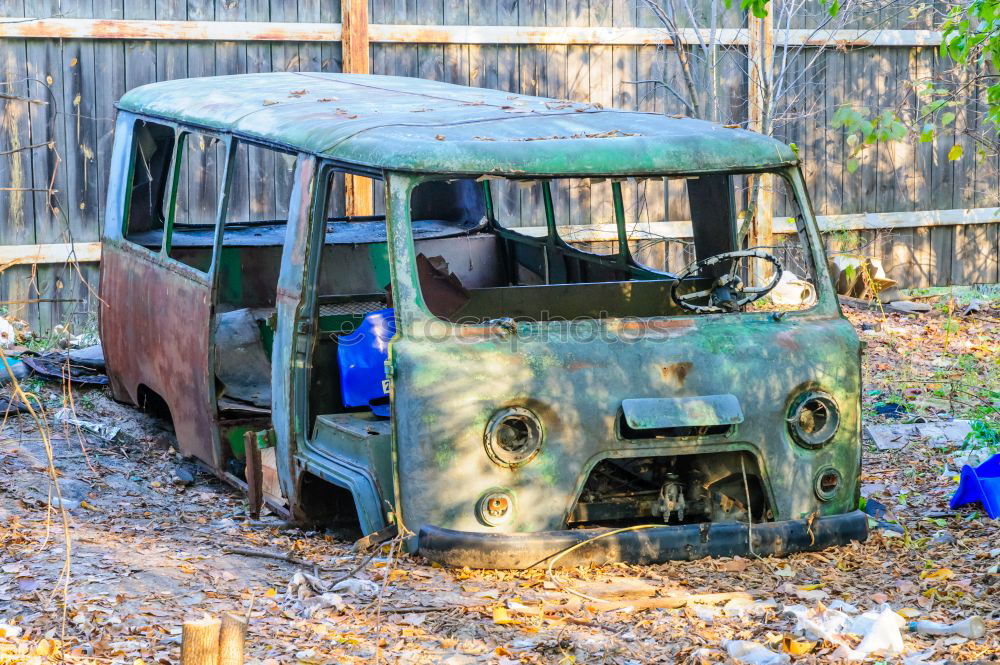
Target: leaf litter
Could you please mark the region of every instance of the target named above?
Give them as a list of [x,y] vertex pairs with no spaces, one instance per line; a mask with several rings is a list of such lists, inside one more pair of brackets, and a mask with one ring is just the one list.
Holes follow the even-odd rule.
[[[172,435],[156,418],[112,401],[101,388],[77,389],[76,419],[117,426],[124,435],[105,439],[88,430],[53,429],[51,447],[69,520],[72,567],[64,599],[60,592],[65,556],[46,473],[46,455],[38,429],[28,415],[8,416],[0,435],[0,664],[66,662],[141,665],[178,662],[181,621],[204,612],[249,611],[248,662],[272,665],[283,663],[586,663],[833,662],[864,649],[866,637],[836,626],[825,632],[806,628],[830,619],[902,627],[891,650],[862,655],[861,660],[919,663],[995,661],[1000,647],[1000,559],[995,524],[974,506],[948,509],[958,470],[952,459],[978,442],[916,440],[899,449],[879,450],[866,440],[861,490],[864,500],[885,506],[867,542],[779,559],[745,557],[639,566],[625,564],[561,569],[556,583],[544,570],[515,572],[446,569],[401,553],[397,539],[368,554],[353,551],[344,532],[302,530],[268,514],[250,521],[242,495],[176,455],[170,447]],[[847,310],[867,345],[863,396],[866,424],[957,417],[995,424],[1000,315],[989,307],[954,327],[942,307],[922,316]],[[959,622],[977,615],[986,621],[982,638],[908,632],[908,621]],[[247,549],[279,552],[289,561],[238,553]],[[192,485],[174,483],[178,466],[195,476]],[[54,393],[42,397],[57,407],[64,397]],[[886,413],[878,410],[886,402],[903,407]]]

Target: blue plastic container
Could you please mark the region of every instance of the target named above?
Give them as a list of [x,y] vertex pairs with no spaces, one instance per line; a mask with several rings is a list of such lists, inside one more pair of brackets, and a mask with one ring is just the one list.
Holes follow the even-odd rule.
[[977,501],[981,502],[986,512],[991,519],[997,519],[1000,515],[1000,453],[993,456],[974,468],[966,464],[962,469],[959,486],[950,502],[950,507],[953,508]]
[[388,355],[388,344],[395,333],[394,309],[389,308],[368,313],[354,331],[338,339],[338,353],[343,404],[350,407],[369,406],[377,416],[390,417],[390,408],[386,400],[389,394],[385,389],[385,365]]

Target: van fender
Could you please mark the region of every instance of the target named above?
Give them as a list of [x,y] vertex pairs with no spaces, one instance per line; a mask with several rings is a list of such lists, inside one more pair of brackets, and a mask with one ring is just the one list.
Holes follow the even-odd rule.
[[387,526],[383,506],[382,496],[371,470],[345,459],[335,459],[308,449],[297,458],[306,471],[334,485],[349,491],[353,498],[361,530],[365,534],[375,533]]

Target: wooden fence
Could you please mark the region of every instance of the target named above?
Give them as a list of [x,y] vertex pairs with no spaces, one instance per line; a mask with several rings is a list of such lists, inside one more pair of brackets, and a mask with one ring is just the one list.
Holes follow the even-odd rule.
[[[596,102],[606,106],[677,113],[685,109],[655,82],[663,76],[664,46],[670,42],[651,10],[634,0],[372,0],[367,6],[351,0],[343,7],[335,0],[0,0],[0,247],[0,298],[38,329],[71,319],[82,326],[96,303],[98,242],[113,135],[114,102],[128,89],[156,80],[260,71],[359,71],[421,77],[524,93]],[[831,34],[815,32],[815,16],[792,24],[791,42],[809,45],[790,66],[803,74],[789,93],[789,109],[775,133],[800,148],[815,207],[831,230],[850,230],[906,286],[998,282],[1000,179],[996,155],[976,159],[971,137],[869,147],[854,174],[847,169],[848,145],[843,131],[831,128],[834,111],[845,102],[877,106],[879,100],[914,94],[912,82],[930,80],[946,71],[929,13],[899,11],[885,31],[860,23]],[[747,120],[746,19],[733,8],[723,15],[719,69],[725,121]],[[699,35],[681,20],[679,37],[691,47]],[[837,42],[807,68],[818,43]],[[960,110],[958,124],[974,123],[975,108]],[[967,157],[952,162],[947,155],[957,141]],[[834,243],[845,241],[844,233],[835,233]]]

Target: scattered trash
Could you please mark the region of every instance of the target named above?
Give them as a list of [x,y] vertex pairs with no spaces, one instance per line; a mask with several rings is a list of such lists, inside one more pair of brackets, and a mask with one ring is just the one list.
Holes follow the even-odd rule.
[[82,501],[65,498],[60,499],[59,497],[53,496],[50,502],[51,507],[56,509],[63,508],[67,510],[74,510],[80,508],[82,505]]
[[194,483],[195,477],[191,471],[182,466],[178,466],[173,469],[172,477],[171,479],[173,484],[181,486],[188,486]]
[[896,281],[887,278],[880,260],[856,255],[832,255],[829,259],[829,268],[838,294],[851,297],[871,299],[897,285]]
[[1000,453],[991,457],[977,467],[967,465],[962,468],[959,485],[950,501],[949,507],[954,508],[977,501],[981,503],[991,519],[997,519],[1000,515]]
[[68,354],[71,364],[77,365],[101,372],[104,372],[106,368],[102,346],[98,344],[82,348],[69,351]]
[[903,665],[944,665],[950,661],[942,659],[931,661],[930,658],[934,656],[935,650],[929,650],[908,655],[903,658]]
[[355,578],[349,578],[334,585],[330,591],[340,592],[357,596],[364,598],[373,598],[378,594],[379,588],[378,584],[370,580]]
[[0,638],[16,638],[21,635],[22,629],[19,627],[4,623],[0,623]]
[[72,330],[72,325],[68,324],[58,324],[53,326],[50,333],[55,342],[55,345],[62,349],[77,348],[86,341],[88,335],[80,334],[74,334]]
[[912,314],[917,314],[926,313],[931,311],[931,304],[908,301],[894,301],[889,303],[884,307],[888,310],[893,310],[901,313]]
[[338,612],[343,612],[346,607],[342,597],[338,594],[330,592],[304,599],[301,603],[302,611],[302,615],[306,618],[310,618],[318,611],[324,609],[334,609]]
[[775,305],[794,306],[810,306],[816,303],[816,294],[814,286],[809,282],[786,270],[782,274],[776,286],[770,293],[770,299]]
[[787,654],[777,653],[756,642],[743,640],[727,640],[722,642],[727,654],[736,662],[748,665],[784,665],[790,663],[790,658]]
[[[844,611],[819,605],[813,610],[801,605],[785,606],[784,613],[795,618],[797,622],[792,632],[809,640],[825,640],[838,646],[833,657],[851,661],[861,661],[872,655],[894,656],[903,652],[902,629],[906,621],[887,605],[857,616],[852,616]],[[845,638],[846,634],[863,637],[860,644],[854,649]]]
[[16,333],[12,324],[6,318],[0,318],[0,347],[5,348],[9,348],[16,342]]
[[907,413],[908,409],[904,404],[894,403],[877,403],[874,407],[876,414],[886,416],[892,418],[898,418]]
[[971,639],[979,639],[985,635],[985,624],[982,618],[978,616],[973,616],[964,620],[950,624],[936,622],[927,620],[913,621],[907,625],[908,631],[926,635],[956,635]]
[[982,302],[978,300],[973,300],[969,305],[965,307],[961,313],[961,317],[966,317],[971,315],[980,313],[983,306]]
[[818,642],[812,641],[798,640],[790,636],[784,636],[782,640],[782,651],[793,656],[799,656],[811,653],[815,648]]
[[[971,423],[967,420],[953,420],[938,422],[899,424],[871,425],[866,427],[866,433],[874,440],[877,450],[897,450],[904,447],[914,440],[926,439],[928,445],[937,446],[950,445],[956,445],[964,441],[971,431]],[[896,404],[885,404],[886,407],[899,407],[903,410],[896,412],[897,416],[905,412],[905,406]],[[887,409],[884,413],[876,405],[876,412],[885,415],[892,415]]]
[[829,597],[828,592],[818,588],[808,588],[804,589],[800,588],[796,590],[795,594],[798,598],[809,601],[822,601]]
[[[49,380],[63,382],[67,371],[67,358],[65,354],[58,352],[47,352],[40,354],[25,353],[21,357],[22,361],[38,375]],[[108,385],[108,378],[104,374],[87,367],[69,362],[70,381],[75,384],[88,385]]]
[[888,513],[888,507],[884,504],[872,498],[864,498],[860,503],[861,509],[867,514],[877,519],[883,518]]
[[27,377],[32,370],[18,358],[7,357],[7,361],[10,371],[8,372],[7,368],[0,365],[0,385],[4,385],[10,382],[12,377],[20,381]]
[[56,412],[55,417],[56,422],[63,422],[78,427],[82,430],[89,432],[108,442],[114,442],[119,439],[122,433],[119,427],[106,423],[101,423],[79,419],[72,417],[72,411],[66,407]]

